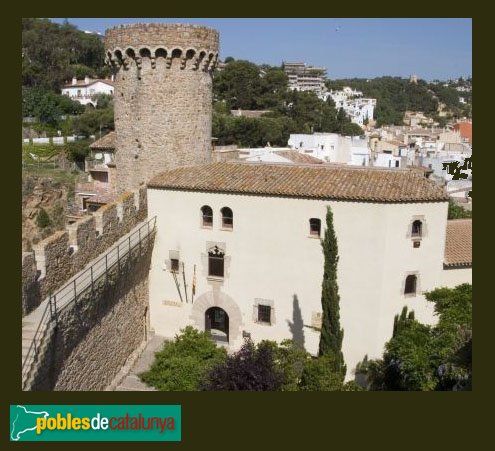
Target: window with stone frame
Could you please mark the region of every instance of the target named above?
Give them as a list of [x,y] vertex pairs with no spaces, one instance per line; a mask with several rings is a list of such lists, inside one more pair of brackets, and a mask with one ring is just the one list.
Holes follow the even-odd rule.
[[422,237],[422,221],[418,220],[415,220],[412,224],[411,233],[411,237],[414,238],[418,238]]
[[309,220],[310,230],[310,236],[320,237],[321,233],[321,220],[317,218],[312,218]]
[[272,306],[259,304],[258,307],[258,316],[257,320],[259,323],[270,324],[271,324],[271,314],[272,308],[270,307]]
[[412,295],[416,294],[417,286],[417,276],[415,275],[408,275],[406,278],[405,285],[404,294],[408,295],[406,294]]
[[171,272],[179,272],[179,260],[174,258],[171,258],[170,261],[170,268]]
[[224,253],[215,245],[208,253],[208,276],[213,277],[224,278]]

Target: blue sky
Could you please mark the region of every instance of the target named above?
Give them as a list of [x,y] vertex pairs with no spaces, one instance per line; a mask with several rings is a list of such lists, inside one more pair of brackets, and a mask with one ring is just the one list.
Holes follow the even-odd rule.
[[[260,64],[280,65],[284,61],[302,61],[312,65],[325,66],[328,72],[328,78],[371,77],[386,75],[408,77],[411,73],[427,80],[453,78],[472,75],[472,22],[471,18],[461,19],[301,19],[292,18],[274,19],[219,19],[169,18],[165,19],[151,18],[68,18],[69,22],[84,30],[104,32],[107,27],[133,22],[176,22],[200,24],[216,28],[220,33],[220,54],[222,59],[229,56],[239,59],[245,59]],[[64,19],[50,19],[61,23]]]

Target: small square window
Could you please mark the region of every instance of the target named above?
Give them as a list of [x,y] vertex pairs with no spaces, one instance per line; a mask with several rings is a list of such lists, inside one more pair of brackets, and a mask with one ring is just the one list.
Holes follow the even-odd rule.
[[415,248],[419,248],[421,243],[420,241],[416,240],[413,243],[413,247]]
[[321,229],[321,220],[317,218],[311,218],[309,222],[310,224],[310,236],[319,237],[320,237]]
[[267,324],[271,324],[271,307],[266,305],[258,305],[258,322]]
[[171,271],[174,272],[178,272],[179,270],[179,260],[177,259],[172,259],[170,260],[171,264]]

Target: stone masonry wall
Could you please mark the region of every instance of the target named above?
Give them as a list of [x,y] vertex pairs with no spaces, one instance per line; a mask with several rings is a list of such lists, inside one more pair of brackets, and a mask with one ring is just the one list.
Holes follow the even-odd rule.
[[118,192],[134,189],[147,182],[155,175],[165,170],[181,166],[205,163],[210,160],[212,115],[212,72],[218,60],[218,32],[210,28],[188,25],[166,24],[138,24],[107,29],[105,40],[107,62],[112,66],[115,76],[115,89],[114,100],[116,139],[116,165],[118,172],[117,188]]
[[109,385],[130,356],[147,338],[149,327],[148,298],[148,276],[153,245],[153,234],[141,247],[134,250],[132,255],[122,261],[120,268],[114,268],[108,275],[95,282],[93,289],[89,289],[78,297],[77,302],[69,305],[60,312],[55,330],[51,337],[32,386],[30,390],[103,390]]
[[103,206],[92,215],[84,218],[67,227],[66,231],[59,231],[32,247],[34,252],[22,254],[22,299],[23,313],[27,313],[37,306],[51,293],[62,286],[71,277],[80,271],[89,263],[139,223],[145,220],[147,216],[146,189],[142,188],[133,192],[126,192],[113,203]]

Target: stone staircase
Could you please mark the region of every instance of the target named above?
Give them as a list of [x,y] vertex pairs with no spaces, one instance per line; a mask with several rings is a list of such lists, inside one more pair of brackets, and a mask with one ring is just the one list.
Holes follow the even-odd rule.
[[115,391],[158,391],[153,387],[149,386],[143,382],[141,380],[138,375],[143,372],[148,370],[153,362],[156,352],[162,349],[165,338],[157,335],[154,335],[148,343],[141,354],[137,359],[130,369],[130,370],[120,383],[115,389]]
[[54,329],[54,323],[50,321],[40,323],[36,321],[28,320],[23,320],[22,325],[22,390],[30,390],[38,371],[38,362],[43,360],[50,337]]

